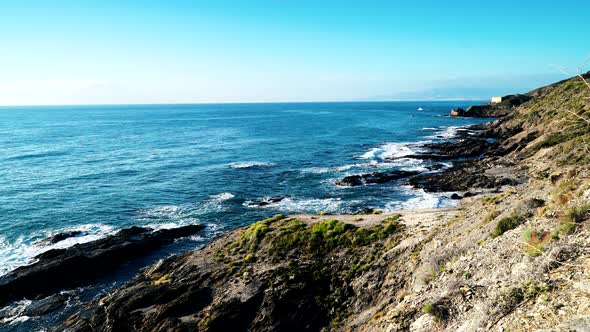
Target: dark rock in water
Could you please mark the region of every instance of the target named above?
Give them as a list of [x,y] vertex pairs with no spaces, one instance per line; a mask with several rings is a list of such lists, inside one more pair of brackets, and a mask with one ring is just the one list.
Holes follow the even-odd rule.
[[464,192],[463,198],[473,197],[479,194],[471,192],[466,192],[465,194]]
[[453,193],[450,197],[450,198],[455,200],[462,199],[462,196],[458,195],[457,193]]
[[43,243],[50,244],[54,244],[62,241],[69,238],[74,237],[81,235],[86,233],[79,231],[67,231],[69,232],[64,232],[56,234],[41,241]]
[[285,196],[276,196],[268,198],[258,201],[253,202],[249,205],[262,207],[273,203],[277,203],[280,202],[286,198]]
[[115,269],[126,262],[135,258],[140,257],[167,244],[172,243],[175,239],[192,235],[203,229],[204,225],[190,225],[171,229],[166,229],[155,231],[149,228],[135,227],[124,229],[113,235],[96,241],[80,244],[64,249],[53,249],[36,256],[37,262],[31,265],[21,267],[0,278],[0,305],[25,297],[37,297],[52,293],[59,290],[68,289],[87,284],[91,281]]
[[488,176],[484,174],[485,167],[482,160],[474,160],[472,161],[466,161],[456,164],[453,168],[445,170],[440,173],[435,173],[421,174],[410,178],[406,183],[414,187],[422,189],[428,192],[466,191],[475,188],[483,188],[488,189],[499,188],[505,185],[515,185],[520,182],[516,179],[505,177]]
[[445,165],[441,164],[436,164],[428,166],[426,168],[431,171],[437,170],[444,169]]
[[479,157],[486,153],[490,153],[499,144],[489,142],[485,139],[477,137],[472,138],[466,138],[458,139],[454,141],[434,143],[429,143],[422,146],[425,151],[411,156],[411,158],[425,160],[440,161]]
[[356,186],[372,184],[381,184],[404,178],[419,174],[419,171],[392,171],[388,172],[378,172],[367,174],[347,176],[341,180],[336,182],[337,185],[342,186]]
[[63,307],[65,302],[69,300],[70,296],[63,294],[54,294],[56,295],[49,296],[43,299],[34,301],[28,306],[24,309],[23,315],[33,317],[41,316],[57,310]]

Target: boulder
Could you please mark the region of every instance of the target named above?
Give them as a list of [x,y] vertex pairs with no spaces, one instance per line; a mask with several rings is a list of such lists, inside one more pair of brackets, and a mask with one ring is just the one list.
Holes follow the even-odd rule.
[[460,194],[454,193],[449,197],[452,199],[457,200],[462,199],[462,196],[458,195]]

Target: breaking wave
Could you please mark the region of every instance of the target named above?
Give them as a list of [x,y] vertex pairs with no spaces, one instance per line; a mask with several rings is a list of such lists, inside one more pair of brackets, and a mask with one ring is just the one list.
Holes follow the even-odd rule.
[[260,167],[270,167],[275,166],[275,163],[269,162],[260,162],[255,161],[251,162],[238,162],[229,164],[229,168],[242,169]]
[[[36,232],[28,236],[19,236],[16,240],[10,241],[0,235],[0,275],[3,275],[11,271],[20,266],[27,265],[35,262],[35,257],[40,254],[49,250],[66,248],[80,243],[84,243],[97,240],[111,234],[115,231],[112,226],[101,224],[88,224],[53,230],[48,230]],[[58,242],[54,244],[48,244],[42,240],[59,233],[71,231],[81,231],[80,235],[71,237]]]
[[394,159],[406,157],[411,156],[424,151],[420,146],[426,142],[417,142],[415,143],[386,143],[377,148],[373,148],[368,151],[360,156],[358,157],[361,159],[370,159],[374,160],[381,161],[389,159]]
[[403,193],[409,197],[404,200],[398,200],[386,203],[385,209],[389,211],[417,209],[440,208],[447,208],[457,206],[460,202],[457,200],[453,200],[449,198],[452,193],[428,193],[421,189],[416,190],[409,186],[402,186]]
[[[246,201],[243,205],[250,208],[277,209],[289,213],[315,213],[323,211],[330,213],[343,213],[343,209],[349,204],[353,203],[357,203],[357,201],[344,201],[339,198],[311,199],[304,199],[288,198],[288,197],[276,202],[271,202],[262,206],[259,205],[252,201]],[[261,199],[261,201],[270,200],[267,196],[266,198]]]

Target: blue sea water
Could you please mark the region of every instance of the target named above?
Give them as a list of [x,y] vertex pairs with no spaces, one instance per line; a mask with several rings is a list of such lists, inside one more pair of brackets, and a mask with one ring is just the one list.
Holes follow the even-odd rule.
[[[290,214],[304,212],[350,213],[368,207],[388,210],[417,207],[440,207],[451,203],[441,195],[428,194],[399,185],[401,181],[380,185],[347,188],[335,186],[335,181],[347,175],[391,169],[419,169],[425,165],[420,160],[407,158],[420,147],[412,143],[449,139],[457,127],[489,121],[484,119],[451,118],[446,116],[452,107],[465,106],[478,102],[369,102],[365,103],[311,103],[88,106],[0,107],[0,275],[30,261],[34,255],[54,247],[62,247],[98,238],[132,225],[161,228],[196,223],[207,224],[207,231],[183,244],[183,249],[198,246],[216,234],[277,213]],[[66,230],[84,230],[84,234],[49,247],[37,242],[48,236]],[[286,196],[282,201],[261,207],[253,203],[274,196]],[[399,157],[393,162],[384,162],[388,157]]]

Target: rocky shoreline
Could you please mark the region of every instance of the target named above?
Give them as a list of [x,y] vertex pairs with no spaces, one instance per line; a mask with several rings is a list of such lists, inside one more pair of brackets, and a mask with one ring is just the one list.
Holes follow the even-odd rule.
[[[6,275],[0,277],[0,307],[4,306],[13,301],[25,298],[37,300],[23,313],[27,316],[37,316],[47,314],[64,307],[69,298],[59,291],[89,285],[94,281],[108,275],[126,263],[155,251],[179,238],[190,236],[196,234],[203,229],[204,225],[189,225],[171,229],[154,230],[149,228],[139,227],[132,227],[121,230],[115,234],[98,240],[79,244],[63,249],[53,249],[42,253],[35,257],[35,263],[17,268]],[[80,235],[80,230],[57,234],[42,241],[49,244],[57,243],[66,239]]]
[[[467,331],[586,331],[590,329],[590,300],[587,295],[590,282],[590,231],[585,222],[590,218],[590,159],[582,143],[590,131],[584,123],[575,123],[564,115],[556,115],[556,105],[573,105],[579,113],[590,112],[585,86],[574,78],[521,95],[504,97],[506,104],[470,109],[470,116],[499,116],[494,122],[462,129],[455,140],[425,145],[412,158],[431,161],[430,169],[420,172],[400,171],[380,172],[344,177],[337,184],[345,187],[400,181],[427,192],[458,192],[454,198],[462,198],[459,209],[382,213],[367,210],[356,215],[280,215],[225,233],[201,249],[165,259],[139,273],[129,283],[86,305],[55,329],[63,331]],[[104,240],[41,255],[37,264],[21,268],[0,279],[0,300],[4,303],[26,296],[45,295],[99,272],[106,263],[112,268],[134,255],[199,231],[200,225],[165,233],[133,228]],[[38,310],[47,312],[56,306],[51,299],[37,304]]]

